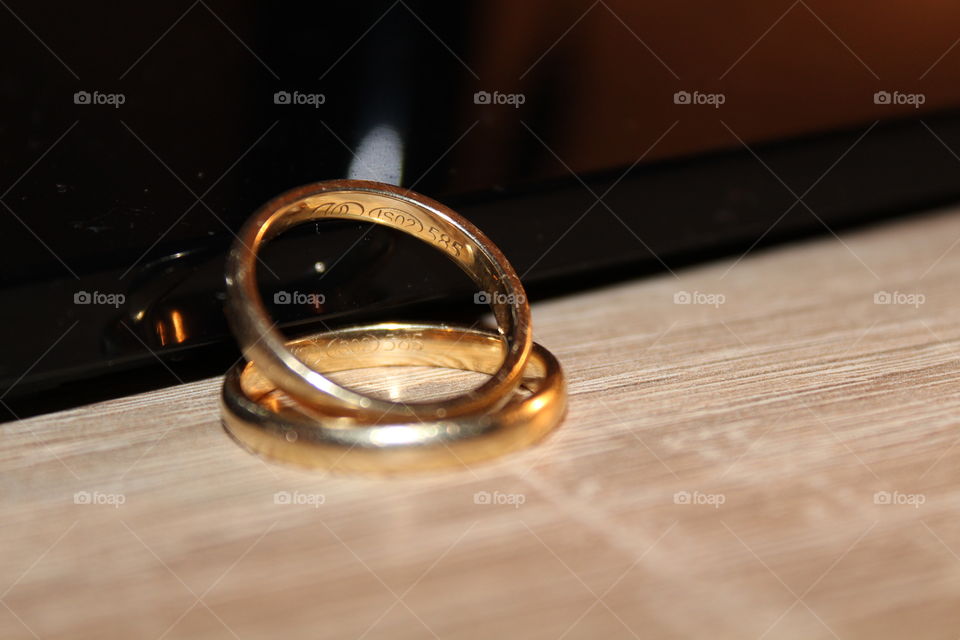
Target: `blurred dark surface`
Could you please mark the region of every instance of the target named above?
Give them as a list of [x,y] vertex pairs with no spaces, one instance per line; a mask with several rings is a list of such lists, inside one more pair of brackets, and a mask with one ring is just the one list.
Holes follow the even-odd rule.
[[[954,201],[960,197],[960,135],[959,53],[950,48],[960,30],[960,8],[931,2],[887,3],[866,13],[854,1],[680,6],[626,2],[388,2],[260,3],[211,1],[142,4],[11,2],[0,13],[0,49],[8,62],[0,70],[0,237],[3,243],[0,276],[0,401],[8,419],[217,373],[238,358],[222,314],[223,254],[245,218],[265,200],[293,186],[325,179],[355,177],[400,183],[456,207],[502,247],[535,298],[606,283]],[[274,305],[274,314],[291,332],[367,319],[410,317],[471,318],[477,314],[470,281],[440,256],[408,237],[357,223],[326,223],[287,234],[268,248],[261,280],[267,301],[283,291],[322,292],[323,304]],[[723,104],[685,104],[676,94],[722,95]]]

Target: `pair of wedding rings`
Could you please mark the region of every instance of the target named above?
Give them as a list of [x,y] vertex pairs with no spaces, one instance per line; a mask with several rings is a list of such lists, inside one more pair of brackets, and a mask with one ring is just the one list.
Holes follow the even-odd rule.
[[[228,320],[247,361],[228,370],[223,383],[222,414],[226,430],[247,449],[266,457],[305,466],[352,471],[393,472],[462,467],[521,448],[540,440],[560,423],[566,407],[566,381],[559,363],[546,349],[532,342],[531,313],[519,278],[500,250],[473,225],[447,207],[421,195],[386,184],[352,179],[317,183],[286,192],[261,207],[243,227],[229,253],[226,270]],[[280,233],[298,224],[325,219],[361,220],[394,228],[427,242],[459,265],[488,296],[499,332],[440,325],[389,323],[351,327],[288,341],[275,327],[257,290],[256,267],[260,248]],[[405,403],[368,396],[339,385],[323,374],[352,369],[396,365],[426,365],[482,372],[491,377],[468,393],[444,400]]]

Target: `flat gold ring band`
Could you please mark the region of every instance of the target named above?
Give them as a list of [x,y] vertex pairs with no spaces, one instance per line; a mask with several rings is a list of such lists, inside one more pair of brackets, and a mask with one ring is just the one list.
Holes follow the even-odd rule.
[[[224,427],[244,447],[264,457],[306,467],[384,473],[465,467],[527,446],[545,437],[559,424],[565,411],[567,398],[565,375],[553,354],[535,343],[525,368],[522,384],[530,392],[527,396],[517,389],[497,411],[419,422],[371,424],[351,418],[327,414],[291,399],[252,362],[236,365],[225,375],[221,405]],[[286,346],[304,362],[322,372],[379,366],[426,365],[494,373],[504,357],[504,343],[497,334],[480,330],[430,325],[387,323],[338,330],[288,342]]]

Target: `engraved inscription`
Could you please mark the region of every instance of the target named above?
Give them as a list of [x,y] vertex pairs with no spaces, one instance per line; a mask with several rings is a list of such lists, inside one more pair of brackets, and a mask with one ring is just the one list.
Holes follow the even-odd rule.
[[369,211],[367,215],[373,218],[382,219],[389,222],[394,226],[398,228],[409,232],[412,231],[421,236],[424,232],[424,224],[418,217],[411,213],[394,207],[377,207]]
[[328,343],[326,350],[329,356],[335,357],[352,356],[380,352],[403,351],[423,351],[423,342],[418,335],[400,339],[387,337],[381,338],[370,334],[349,338],[335,338]]
[[420,216],[407,210],[396,207],[381,206],[366,210],[361,203],[353,201],[328,201],[313,207],[314,216],[347,217],[370,218],[382,221],[390,226],[430,241],[435,246],[456,257],[460,257],[467,252],[466,246],[435,226],[426,226]]
[[332,202],[326,202],[314,207],[314,214],[318,216],[339,216],[346,215],[361,216],[365,213],[363,205],[357,202],[350,201],[340,202],[330,201]]
[[431,226],[429,229],[429,233],[435,245],[445,249],[449,252],[453,252],[457,257],[461,256],[462,251],[465,249],[464,245],[457,241],[455,241],[447,234],[442,232],[436,228]]

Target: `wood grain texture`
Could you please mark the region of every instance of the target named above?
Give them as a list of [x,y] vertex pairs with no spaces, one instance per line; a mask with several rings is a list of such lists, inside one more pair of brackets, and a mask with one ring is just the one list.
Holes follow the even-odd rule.
[[[960,633],[960,431],[959,213],[942,212],[838,238],[829,237],[534,305],[535,338],[558,355],[570,378],[571,404],[564,427],[538,448],[463,472],[397,479],[376,479],[311,473],[270,465],[242,451],[225,434],[218,421],[218,378],[0,426],[0,605],[0,638],[685,638],[956,638]],[[724,295],[723,305],[674,304],[681,291]],[[879,291],[924,295],[923,304],[874,304]],[[401,382],[422,391],[447,374],[417,370]],[[123,504],[74,504],[76,492],[90,492],[96,501],[122,495]],[[367,389],[387,389],[397,381],[357,374]],[[475,504],[478,491],[523,504]],[[276,493],[288,492],[298,504],[276,504]]]

